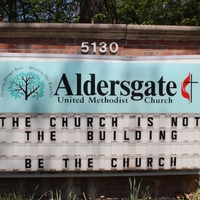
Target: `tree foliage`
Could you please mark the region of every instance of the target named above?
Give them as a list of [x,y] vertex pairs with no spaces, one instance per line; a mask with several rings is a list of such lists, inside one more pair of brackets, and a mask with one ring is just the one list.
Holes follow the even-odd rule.
[[118,12],[120,16],[118,17],[121,19],[121,23],[146,24],[165,25],[200,25],[200,11],[199,13],[200,5],[200,1],[196,0],[137,0],[131,1],[133,0],[124,0],[117,3],[119,3],[118,8],[119,8]]
[[0,3],[0,14],[2,19],[9,22],[63,22],[61,23],[70,22],[74,22],[76,21],[76,17],[77,1],[59,0],[1,0]]
[[200,0],[0,0],[0,16],[2,21],[11,22],[37,22],[46,23],[50,22],[63,23],[112,23],[135,24],[144,24],[177,25],[200,25]]

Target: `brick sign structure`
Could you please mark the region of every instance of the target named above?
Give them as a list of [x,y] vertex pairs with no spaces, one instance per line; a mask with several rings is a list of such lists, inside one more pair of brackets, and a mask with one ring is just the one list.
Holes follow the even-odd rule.
[[[199,62],[200,42],[199,27],[158,26],[79,24],[2,24],[0,26],[0,50],[2,54],[0,60],[2,70],[0,84],[1,103],[0,126],[0,175],[4,183],[1,188],[16,190],[9,183],[17,183],[17,190],[27,192],[28,187],[34,188],[37,183],[45,185],[46,189],[56,188],[67,185],[67,191],[73,191],[79,195],[83,190],[90,197],[98,197],[102,195],[109,197],[127,197],[128,191],[128,176],[141,176],[146,175],[144,184],[150,184],[153,190],[152,196],[161,196],[171,195],[177,186],[181,185],[180,191],[185,192],[196,188],[194,180],[198,178],[199,170],[199,112],[198,108]],[[65,64],[61,67],[56,64],[57,70],[45,70],[60,59],[65,59],[70,57],[76,62],[81,61],[80,68],[72,67],[71,71],[63,71]],[[30,77],[34,77],[34,82],[25,90],[23,80],[27,81]],[[121,63],[127,67],[132,63],[134,71],[121,70]],[[42,60],[47,63],[36,65],[32,64]],[[134,63],[139,63],[140,70],[135,73],[137,67]],[[25,177],[34,177],[34,181],[30,183],[30,179]],[[101,183],[108,186],[103,188],[98,186]],[[103,63],[102,71],[96,70]],[[164,183],[168,179],[168,188]],[[43,177],[48,178],[52,181],[46,181]],[[60,177],[58,182],[54,177]],[[88,61],[94,64],[89,66]]]

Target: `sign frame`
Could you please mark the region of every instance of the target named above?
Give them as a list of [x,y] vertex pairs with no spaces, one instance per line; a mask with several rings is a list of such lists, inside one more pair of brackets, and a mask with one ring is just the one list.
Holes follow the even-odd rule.
[[[166,170],[161,169],[155,170],[148,170],[148,169],[143,172],[135,170],[122,171],[118,171],[114,170],[110,172],[108,171],[104,172],[98,171],[99,172],[93,171],[61,171],[42,171],[44,170],[38,171],[25,171],[20,172],[16,171],[10,172],[0,172],[0,178],[7,177],[21,177],[21,174],[23,174],[23,177],[53,177],[51,176],[60,177],[85,177],[92,176],[90,177],[109,176],[136,176],[147,175],[145,176],[154,175],[175,175],[180,174],[178,175],[185,174],[200,174],[200,170],[196,169],[182,170],[174,170],[176,169]],[[74,60],[78,59],[85,60],[100,60],[100,61],[104,60],[111,61],[113,60],[123,62],[135,62],[133,61],[141,62],[145,61],[146,62],[151,61],[149,62],[155,61],[155,62],[159,61],[170,62],[168,61],[179,62],[181,59],[181,62],[198,60],[200,63],[200,56],[195,55],[187,56],[181,56],[151,57],[147,56],[143,57],[144,56],[138,57],[132,57],[110,56],[105,56],[83,55],[68,55],[46,54],[31,54],[5,53],[1,53],[0,58],[15,58],[20,59],[24,58],[55,59],[70,59]],[[25,116],[29,115],[44,114],[39,112],[33,113],[16,112],[10,113],[9,111],[8,115],[14,115],[19,116],[23,115]],[[125,115],[128,113],[107,113],[107,115],[114,115],[116,114]],[[96,114],[90,112],[88,113],[86,112],[82,115],[86,114],[91,115]],[[178,113],[179,115],[190,114],[190,113]],[[61,113],[51,113],[45,113],[51,115],[55,114],[59,114]],[[147,113],[151,115],[152,113],[147,112],[140,115],[146,115]],[[158,113],[164,115],[165,114],[174,114],[170,112],[170,113]],[[100,115],[104,115],[106,113],[97,113]],[[3,116],[6,114],[2,111],[1,114]],[[26,124],[29,125],[29,119]],[[159,114],[156,112],[154,115]],[[72,113],[77,115],[78,113],[73,113]],[[137,112],[133,114],[138,114]],[[194,115],[196,113],[192,113]],[[54,134],[53,137],[54,139]]]

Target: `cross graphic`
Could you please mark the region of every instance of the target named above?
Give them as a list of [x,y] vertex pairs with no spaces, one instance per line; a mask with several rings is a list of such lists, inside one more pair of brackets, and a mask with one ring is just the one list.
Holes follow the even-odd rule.
[[192,84],[199,83],[195,81],[192,81],[192,74],[190,74],[191,81],[185,82],[186,83],[190,84],[190,96],[191,94],[190,102],[192,102]]

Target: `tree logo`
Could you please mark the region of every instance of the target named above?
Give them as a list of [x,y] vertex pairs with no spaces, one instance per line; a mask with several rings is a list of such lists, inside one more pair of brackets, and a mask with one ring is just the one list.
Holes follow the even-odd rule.
[[10,81],[9,91],[10,91],[12,97],[16,98],[14,99],[20,98],[24,95],[25,96],[25,100],[28,100],[29,97],[32,96],[32,98],[36,98],[37,100],[42,97],[44,96],[44,92],[45,84],[44,82],[40,80],[40,76],[39,75],[32,72],[25,73],[21,72],[23,73],[20,73]]

